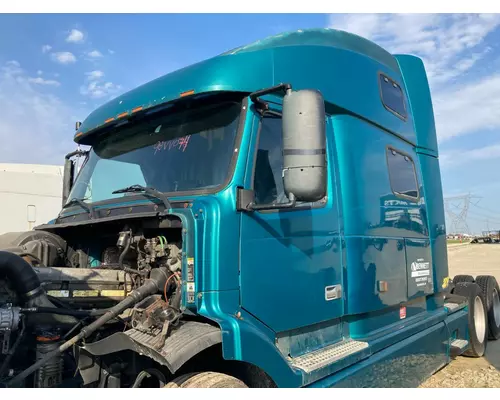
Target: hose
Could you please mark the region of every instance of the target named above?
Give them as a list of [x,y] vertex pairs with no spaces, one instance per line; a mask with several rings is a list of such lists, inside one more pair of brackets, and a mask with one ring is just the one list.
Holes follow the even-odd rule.
[[125,244],[124,248],[120,254],[118,261],[118,263],[120,267],[120,269],[125,269],[123,262],[125,257],[130,249],[130,241],[131,243],[130,237],[130,233],[129,236],[128,240],[126,240],[126,244]]
[[13,253],[4,251],[0,251],[0,277],[7,277],[17,295],[25,299],[30,297],[41,289],[40,285],[41,285],[40,281],[36,273],[30,264],[21,257]]
[[65,342],[56,349],[48,353],[42,358],[34,364],[7,382],[7,386],[13,386],[19,383],[52,359],[65,351],[83,339],[88,337],[109,321],[115,318],[124,311],[150,295],[156,293],[162,289],[168,276],[167,272],[165,268],[156,268],[151,273],[151,277],[146,281],[144,285],[130,293],[129,296],[113,307],[107,310],[107,312],[92,323],[82,329],[79,334],[75,336],[71,339]]

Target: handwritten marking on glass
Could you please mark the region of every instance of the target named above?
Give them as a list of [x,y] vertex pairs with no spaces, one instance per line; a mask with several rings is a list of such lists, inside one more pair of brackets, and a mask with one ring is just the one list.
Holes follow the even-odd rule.
[[154,151],[155,149],[154,154],[155,154],[159,151],[169,150],[177,148],[177,149],[182,151],[183,152],[185,151],[188,145],[191,135],[187,135],[187,136],[167,141],[159,141],[155,144],[153,145]]

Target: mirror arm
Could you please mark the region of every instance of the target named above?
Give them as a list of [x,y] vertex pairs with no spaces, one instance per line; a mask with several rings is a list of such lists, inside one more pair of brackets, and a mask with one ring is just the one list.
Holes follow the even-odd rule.
[[291,85],[287,83],[281,83],[281,84],[265,89],[259,90],[252,93],[249,96],[252,102],[256,105],[260,112],[265,112],[269,110],[269,107],[267,103],[259,98],[259,97],[270,94],[282,91],[285,94],[292,89]]

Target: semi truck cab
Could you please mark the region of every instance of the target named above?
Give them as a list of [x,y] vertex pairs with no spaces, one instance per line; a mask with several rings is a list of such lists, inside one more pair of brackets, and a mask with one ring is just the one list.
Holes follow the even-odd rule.
[[[37,374],[74,344],[79,350],[75,359],[82,386],[137,387],[149,384],[170,387],[264,387],[415,387],[459,354],[483,356],[488,336],[498,336],[499,321],[489,320],[488,293],[473,281],[449,279],[439,154],[429,85],[422,60],[412,55],[393,55],[370,41],[343,31],[320,29],[281,34],[236,49],[156,79],[101,106],[76,128],[75,143],[91,148],[75,180],[71,158],[67,159],[62,211],[53,221],[9,241],[9,262],[35,269],[39,280],[32,289],[51,304],[23,292],[24,286],[8,289],[11,314],[45,318],[44,333],[52,338],[68,332],[70,323],[57,311],[63,304],[76,325],[72,344],[55,338],[53,350],[10,380],[9,385],[21,385],[32,372]],[[60,362],[51,382],[64,382],[66,361]],[[6,284],[19,278],[11,271]],[[499,286],[490,277],[487,285]],[[35,385],[47,384],[41,377]]]

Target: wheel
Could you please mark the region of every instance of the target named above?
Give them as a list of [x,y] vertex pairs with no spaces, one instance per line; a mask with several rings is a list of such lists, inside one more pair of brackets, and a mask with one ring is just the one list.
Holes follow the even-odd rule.
[[488,338],[494,340],[500,339],[500,300],[499,296],[500,290],[496,279],[492,276],[476,276],[476,282],[483,292],[485,298],[488,320]]
[[474,278],[472,276],[468,275],[456,275],[453,279],[453,283],[456,284],[460,282],[474,282]]
[[486,304],[482,290],[476,283],[466,282],[459,282],[455,287],[454,294],[465,297],[468,303],[468,321],[469,343],[469,348],[464,353],[464,355],[472,357],[480,357],[484,355],[487,343],[487,328],[488,324]]
[[163,387],[167,388],[247,388],[248,386],[240,380],[229,375],[213,372],[202,372],[200,373],[194,373],[182,375],[174,379]]

